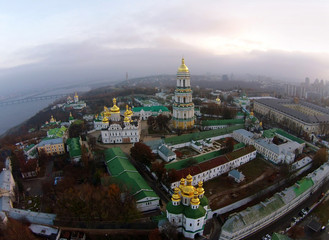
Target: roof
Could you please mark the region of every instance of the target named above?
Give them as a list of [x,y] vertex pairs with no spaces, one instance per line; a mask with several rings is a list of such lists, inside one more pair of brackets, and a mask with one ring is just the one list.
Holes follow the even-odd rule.
[[67,139],[67,142],[66,142],[69,148],[69,154],[71,158],[72,158],[76,157],[81,156],[81,149],[80,140],[77,136],[77,138],[71,138]]
[[[302,101],[298,101],[300,102],[298,104],[294,103],[294,99],[259,99],[254,101],[256,102],[254,103],[259,103],[283,113],[290,116],[307,123],[313,123],[328,122],[329,120],[329,109],[327,109],[317,105]],[[317,111],[319,113],[313,112],[314,114],[311,115],[297,110],[296,106],[303,107],[307,112],[307,108],[310,109]]]
[[203,120],[201,124],[203,126],[209,126],[226,125],[231,125],[240,124],[244,124],[244,119],[221,119],[217,120]]
[[164,106],[153,106],[149,107],[135,107],[131,110],[134,112],[140,112],[142,110],[146,112],[146,111],[157,112],[169,112],[168,108]]
[[200,206],[196,209],[192,209],[191,207],[185,207],[184,211],[184,215],[188,218],[197,219],[205,216],[206,212],[207,211],[203,208],[205,207]]
[[241,212],[232,214],[224,224],[221,229],[228,232],[236,232],[246,227],[251,225],[270,214],[275,211],[281,208],[284,204],[282,200],[278,195],[274,195],[271,199],[266,199],[265,201],[251,207],[249,207]]
[[184,211],[184,205],[180,204],[176,206],[175,207],[172,203],[172,201],[169,201],[166,206],[166,209],[169,213],[174,214],[182,214]]
[[219,151],[215,151],[197,156],[198,157],[193,157],[181,160],[178,160],[174,162],[166,164],[165,167],[167,169],[174,169],[179,170],[185,168],[189,161],[193,160],[197,163],[199,163],[204,162],[219,156],[224,154],[224,151],[220,150]]
[[308,223],[307,227],[308,227],[312,230],[316,232],[319,232],[317,231],[321,230],[322,225],[317,221],[313,219]]
[[159,150],[159,151],[165,155],[166,156],[175,156],[177,155],[166,146],[167,145],[162,145]]
[[303,178],[303,179],[297,182],[293,187],[294,191],[296,195],[297,196],[301,195],[303,193],[313,186],[314,184],[311,178]]
[[52,139],[46,138],[42,140],[38,145],[38,147],[40,147],[48,145],[60,144],[63,143],[63,139],[61,138],[56,138]]
[[230,171],[229,174],[231,176],[237,179],[240,179],[244,177],[244,175],[235,169],[234,169]]
[[256,151],[255,147],[251,145],[248,146],[243,148],[232,152],[227,154],[226,153],[227,158],[231,161],[235,159],[240,158],[240,157],[248,154],[252,152]]
[[271,237],[272,240],[292,240],[292,239],[285,235],[284,235],[277,233],[273,233]]
[[105,150],[105,159],[108,170],[118,183],[126,186],[128,191],[133,195],[137,201],[141,200],[147,197],[151,198],[155,198],[160,199],[157,195],[152,189],[146,182],[119,147],[116,147]]
[[226,134],[231,133],[235,130],[240,129],[244,127],[243,125],[237,125],[233,126],[230,126],[230,127],[212,130],[207,131],[199,132],[188,134],[163,139],[166,144],[173,145],[189,142],[192,140],[199,140],[214,137]]
[[68,130],[67,129],[65,126],[60,127],[62,128],[54,128],[47,131],[47,135],[50,136],[54,136],[59,138],[63,137],[64,133]]

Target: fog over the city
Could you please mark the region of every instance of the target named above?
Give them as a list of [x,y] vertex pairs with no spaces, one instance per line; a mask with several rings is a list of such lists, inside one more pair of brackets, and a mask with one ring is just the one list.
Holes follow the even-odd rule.
[[224,2],[210,1],[85,1],[78,0],[66,1],[22,1],[8,2],[0,1],[0,80],[1,86],[0,95],[31,88],[47,88],[64,84],[82,82],[117,81],[124,78],[127,71],[130,78],[159,74],[175,74],[180,63],[180,59],[183,55],[192,74],[244,74],[265,75],[279,80],[290,81],[303,81],[305,77],[329,80],[329,34],[327,30],[329,1],[276,1],[268,4],[263,1],[228,1]]

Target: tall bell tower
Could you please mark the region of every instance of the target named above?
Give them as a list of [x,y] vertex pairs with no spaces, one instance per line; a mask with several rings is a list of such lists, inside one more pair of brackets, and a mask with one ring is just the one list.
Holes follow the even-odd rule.
[[190,75],[188,67],[185,64],[184,58],[182,58],[182,62],[177,72],[177,80],[176,87],[174,95],[173,114],[173,122],[174,128],[183,130],[193,128],[195,119],[194,114],[194,104],[192,101],[192,92],[190,82]]

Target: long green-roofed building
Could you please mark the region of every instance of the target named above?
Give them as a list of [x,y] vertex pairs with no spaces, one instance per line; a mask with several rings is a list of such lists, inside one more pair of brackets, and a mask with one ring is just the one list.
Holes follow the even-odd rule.
[[66,143],[67,145],[67,149],[69,153],[71,161],[75,162],[79,162],[81,159],[81,149],[80,138],[76,137],[78,138],[71,138],[67,139]]
[[105,159],[107,168],[110,175],[114,177],[114,178],[120,186],[125,188],[133,195],[136,200],[137,208],[141,211],[149,211],[154,210],[159,208],[159,199],[160,199],[150,186],[146,182],[129,160],[120,148],[116,147],[105,150]]
[[156,116],[160,115],[160,114],[169,116],[170,114],[170,113],[167,107],[163,106],[151,106],[149,107],[135,107],[132,109],[134,114],[134,116],[141,116],[139,117],[143,120],[147,120],[148,118],[148,117],[152,116],[156,117]]
[[323,184],[328,181],[329,167],[329,163],[325,163],[320,167],[292,186],[276,194],[272,197],[262,202],[237,213],[232,213],[222,227],[222,231],[219,240],[235,240],[242,239],[265,227],[278,219],[293,209],[304,201]]
[[203,120],[201,123],[201,127],[202,125],[203,130],[212,130],[216,129],[225,128],[229,126],[238,125],[243,125],[244,123],[244,119],[219,119],[215,120]]

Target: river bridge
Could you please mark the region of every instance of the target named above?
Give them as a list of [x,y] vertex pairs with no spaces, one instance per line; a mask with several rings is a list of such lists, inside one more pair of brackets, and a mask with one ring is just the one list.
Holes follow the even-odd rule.
[[21,104],[21,103],[37,101],[51,99],[56,99],[68,96],[70,94],[55,94],[55,95],[37,96],[33,96],[20,99],[13,100],[7,101],[0,101],[0,107],[6,106],[8,105]]

